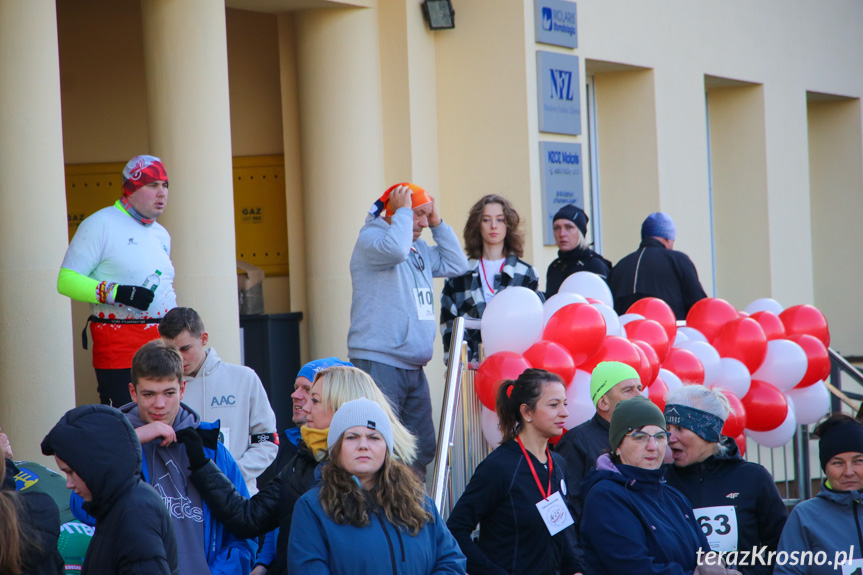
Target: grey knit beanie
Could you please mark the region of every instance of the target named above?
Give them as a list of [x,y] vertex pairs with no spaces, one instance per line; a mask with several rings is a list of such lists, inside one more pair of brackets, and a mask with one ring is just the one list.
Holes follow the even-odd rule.
[[366,398],[361,398],[344,403],[334,414],[329,427],[327,442],[328,450],[331,450],[340,437],[350,428],[359,426],[378,431],[383,436],[391,456],[393,452],[393,434],[391,422],[386,414],[379,404]]

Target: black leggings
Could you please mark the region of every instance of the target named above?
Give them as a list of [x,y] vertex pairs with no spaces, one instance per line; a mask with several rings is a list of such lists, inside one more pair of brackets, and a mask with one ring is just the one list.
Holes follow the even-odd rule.
[[131,368],[123,369],[95,369],[98,386],[98,391],[101,403],[105,405],[109,405],[118,408],[132,401],[129,389],[129,385],[131,381]]

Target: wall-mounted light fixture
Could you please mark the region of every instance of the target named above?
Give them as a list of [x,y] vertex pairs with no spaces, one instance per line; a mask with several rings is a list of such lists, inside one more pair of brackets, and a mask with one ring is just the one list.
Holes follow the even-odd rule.
[[424,16],[431,30],[447,29],[451,29],[455,27],[454,20],[454,10],[452,6],[451,0],[423,0],[421,5]]

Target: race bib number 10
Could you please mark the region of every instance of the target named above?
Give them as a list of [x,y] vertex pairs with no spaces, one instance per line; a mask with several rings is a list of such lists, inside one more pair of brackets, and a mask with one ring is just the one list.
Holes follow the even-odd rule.
[[433,302],[433,294],[431,289],[427,288],[414,288],[413,293],[417,309],[418,320],[435,320]]
[[737,550],[738,542],[738,530],[735,506],[718,506],[695,509],[696,518],[710,545],[712,551],[729,552]]

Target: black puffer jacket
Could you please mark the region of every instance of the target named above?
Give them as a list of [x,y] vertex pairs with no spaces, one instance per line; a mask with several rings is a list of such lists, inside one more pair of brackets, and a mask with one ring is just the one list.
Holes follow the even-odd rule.
[[26,527],[28,535],[35,538],[37,546],[29,545],[22,546],[22,558],[23,568],[22,575],[61,575],[65,573],[63,560],[57,548],[60,531],[60,520],[58,507],[54,501],[49,495],[42,493],[19,494],[21,506],[21,521]]
[[82,574],[165,575],[179,575],[177,547],[172,521],[163,501],[152,487],[143,480],[141,473],[142,450],[134,430],[120,410],[102,405],[85,405],[67,412],[42,441],[42,454],[57,456],[70,466],[86,484],[93,498],[83,508],[96,519],[96,529],[88,549]]
[[585,271],[594,273],[607,281],[612,266],[611,262],[607,260],[589,248],[583,249],[576,248],[565,252],[558,250],[558,257],[549,266],[547,270],[546,288],[545,297],[549,298],[557,293],[565,279],[575,273]]
[[287,573],[287,549],[294,507],[298,499],[315,485],[315,468],[319,464],[301,439],[298,451],[288,464],[250,500],[236,492],[233,485],[211,461],[191,473],[190,479],[197,488],[217,519],[238,538],[248,538],[262,535],[276,528],[280,528],[275,559],[268,567],[268,574],[283,575]]
[[[665,475],[666,481],[685,495],[692,505],[703,530],[709,531],[709,541],[728,527],[727,516],[731,509],[736,517],[737,539],[737,549],[750,551],[755,547],[765,546],[768,552],[776,550],[788,513],[773,479],[767,470],[759,464],[745,461],[740,455],[735,440],[724,436],[721,443],[727,449],[724,454],[711,456],[701,462],[684,467],[669,465]],[[765,575],[773,572],[772,566],[752,565],[738,568],[745,575]],[[714,508],[712,513],[702,512],[706,508]]]

